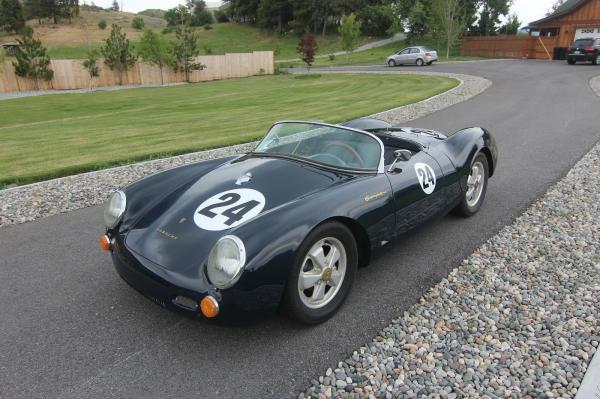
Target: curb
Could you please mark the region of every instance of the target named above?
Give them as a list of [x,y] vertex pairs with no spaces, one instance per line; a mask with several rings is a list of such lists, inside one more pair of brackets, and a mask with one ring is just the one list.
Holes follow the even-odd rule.
[[575,399],[600,399],[600,351],[598,348],[593,357],[582,382],[576,394]]

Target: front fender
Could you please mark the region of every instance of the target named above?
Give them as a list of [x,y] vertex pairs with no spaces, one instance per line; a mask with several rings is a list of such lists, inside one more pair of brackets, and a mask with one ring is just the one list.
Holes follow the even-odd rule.
[[468,174],[474,157],[480,152],[483,152],[487,157],[489,169],[489,178],[493,175],[497,167],[498,157],[498,149],[494,138],[490,132],[485,129],[477,127],[461,129],[446,139],[444,143],[446,152],[451,159],[457,170],[463,175]]
[[[243,275],[234,288],[239,291],[250,291],[259,286],[277,287],[280,294],[283,292],[290,270],[297,260],[297,250],[309,233],[322,222],[333,218],[350,219],[359,224],[366,233],[372,247],[380,243],[381,237],[388,237],[394,227],[394,219],[392,191],[387,177],[383,174],[358,177],[349,181],[291,202],[270,211],[230,232],[244,241],[248,261]],[[371,197],[375,193],[379,194],[377,198]]]

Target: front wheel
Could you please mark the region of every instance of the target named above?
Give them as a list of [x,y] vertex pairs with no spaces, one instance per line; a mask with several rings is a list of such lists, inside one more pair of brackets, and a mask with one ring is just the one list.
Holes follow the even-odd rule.
[[423,59],[417,59],[416,64],[416,65],[420,67],[424,66],[424,64],[425,64]]
[[466,188],[461,202],[455,209],[456,213],[463,216],[468,217],[472,216],[478,212],[484,201],[487,189],[489,174],[489,167],[487,158],[483,153],[479,153],[473,160],[467,180]]
[[593,60],[592,63],[594,65],[599,65],[600,63],[600,54],[597,54]]
[[338,223],[325,223],[314,229],[307,237],[301,245],[297,253],[295,263],[288,278],[284,299],[284,306],[290,315],[297,320],[306,324],[317,324],[329,319],[340,307],[349,293],[355,277],[358,263],[358,255],[356,243],[352,233],[346,226]]
[[393,60],[389,60],[388,62],[388,66],[391,67],[395,67],[396,65],[395,61]]

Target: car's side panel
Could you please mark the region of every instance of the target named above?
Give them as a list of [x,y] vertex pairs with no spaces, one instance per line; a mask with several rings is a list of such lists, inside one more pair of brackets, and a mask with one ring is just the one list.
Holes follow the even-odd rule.
[[230,232],[241,238],[245,243],[248,262],[242,277],[233,289],[242,292],[251,290],[260,285],[264,285],[276,288],[282,292],[290,269],[299,255],[295,252],[310,231],[323,222],[335,218],[345,218],[357,221],[367,234],[372,248],[380,247],[383,241],[389,240],[394,234],[395,221],[391,187],[385,175],[378,175],[361,176],[339,185],[272,210],[254,219],[251,224],[244,225]]

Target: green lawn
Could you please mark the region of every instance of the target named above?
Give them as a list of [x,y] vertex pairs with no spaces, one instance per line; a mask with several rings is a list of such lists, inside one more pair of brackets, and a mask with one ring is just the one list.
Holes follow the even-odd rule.
[[[387,57],[393,54],[408,45],[404,42],[396,42],[387,45],[368,50],[345,55],[338,55],[332,60],[328,57],[315,59],[314,67],[340,66],[355,65],[385,65]],[[439,61],[475,60],[482,58],[476,57],[469,57],[461,56],[456,52],[452,52],[447,60],[443,51],[438,47]],[[279,63],[279,67],[306,67],[302,61],[296,61],[294,62],[283,62]],[[436,45],[429,43],[424,43],[424,45],[428,45],[435,49]]]
[[406,75],[364,75],[336,75],[310,76],[281,75],[228,80],[159,88],[145,88],[99,93],[53,95],[0,101],[0,186],[20,184],[162,156],[189,152],[250,141],[261,137],[273,122],[285,119],[322,120],[335,123],[418,101],[448,90],[459,83],[455,80],[441,77]]
[[[247,24],[225,23],[211,25],[212,29],[197,28],[202,55],[247,52],[269,50],[275,51],[277,59],[292,59],[298,57],[296,49],[299,38],[293,34],[282,36],[275,33],[263,32],[259,29]],[[83,59],[91,48],[100,48],[101,42],[82,45],[48,45],[49,55],[54,59]],[[319,54],[328,54],[342,49],[341,36],[334,34],[324,36],[318,35],[317,40],[319,47]],[[376,39],[374,38],[362,37],[358,43],[360,45]],[[106,29],[105,34],[107,37],[111,29]],[[138,40],[130,39],[134,46]],[[172,38],[174,34],[168,34],[167,37]]]

